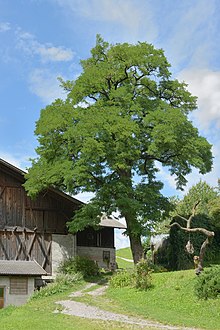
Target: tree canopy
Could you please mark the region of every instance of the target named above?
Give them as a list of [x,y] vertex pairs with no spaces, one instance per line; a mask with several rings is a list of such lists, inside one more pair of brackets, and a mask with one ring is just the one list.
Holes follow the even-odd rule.
[[187,84],[172,78],[169,64],[163,51],[145,42],[140,42],[135,45],[126,43],[113,45],[105,42],[98,34],[95,47],[91,51],[90,58],[81,61],[82,73],[75,81],[61,81],[61,85],[68,94],[65,100],[58,99],[41,111],[40,119],[37,121],[35,134],[38,136],[39,146],[36,150],[38,155],[28,173],[25,186],[31,196],[52,185],[72,194],[89,191],[95,193],[95,197],[79,211],[69,228],[73,231],[98,222],[97,216],[102,211],[109,213],[117,209],[126,220],[128,233],[135,262],[142,256],[140,236],[156,221],[160,218],[167,206],[167,199],[159,192],[164,185],[157,179],[158,163],[167,168],[171,175],[175,175],[177,187],[181,189],[186,183],[186,176],[195,166],[203,174],[211,170],[212,163],[211,146],[204,137],[200,136],[197,129],[186,116],[196,108],[196,98],[187,91]]
[[217,188],[210,186],[207,182],[200,180],[199,182],[190,188],[188,192],[184,197],[177,205],[175,211],[176,213],[186,217],[191,214],[193,207],[198,201],[199,203],[196,209],[196,214],[201,214],[206,215],[210,217],[210,203],[211,203],[218,198],[219,194],[219,192]]

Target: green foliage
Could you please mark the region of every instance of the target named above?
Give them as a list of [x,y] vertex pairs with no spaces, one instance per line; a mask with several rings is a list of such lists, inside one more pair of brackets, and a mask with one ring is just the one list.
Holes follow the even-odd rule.
[[220,266],[216,266],[209,269],[206,269],[198,276],[197,281],[195,285],[195,292],[198,298],[202,299],[215,298],[220,298]]
[[114,288],[130,287],[134,286],[134,275],[132,271],[124,270],[120,271],[117,271],[111,278],[109,282],[110,286]]
[[[168,268],[174,270],[189,269],[194,267],[193,260],[193,255],[190,255],[186,252],[185,247],[189,239],[193,245],[195,250],[194,255],[199,255],[201,246],[204,241],[206,237],[200,233],[192,233],[190,234],[182,230],[176,226],[175,226],[170,229],[170,233],[169,244],[166,250],[167,255],[167,259],[169,260]],[[206,266],[212,263],[218,263],[220,260],[219,246],[220,242],[220,231],[216,228],[210,223],[210,219],[205,215],[200,214],[194,217],[192,223],[192,228],[199,227],[205,228],[216,233],[210,245],[208,245],[205,254],[204,263]],[[172,220],[179,223],[183,226],[185,226],[185,221],[177,217]]]
[[97,276],[99,273],[99,269],[97,264],[92,260],[85,257],[77,256],[76,257],[70,258],[64,261],[63,262],[59,267],[59,272],[66,274],[71,274],[80,273],[84,276],[83,277]]
[[174,212],[175,214],[179,214],[186,217],[190,215],[192,211],[193,207],[196,202],[200,201],[196,211],[196,214],[203,214],[207,216],[211,215],[210,214],[210,210],[209,203],[216,199],[218,195],[218,193],[217,189],[212,187],[204,181],[200,180],[197,184],[193,186],[180,202],[178,203]]
[[209,201],[208,208],[209,208],[209,212],[211,219],[212,223],[218,228],[220,228],[220,196],[217,197]]
[[67,290],[77,282],[81,281],[82,280],[82,276],[81,273],[76,273],[74,274],[61,274],[57,275],[55,281],[46,285],[46,286],[40,288],[40,290],[35,291],[31,299],[37,299],[42,297],[46,297],[60,293],[64,292]]
[[[210,206],[217,205],[219,190],[200,180],[200,182],[193,186],[181,201],[177,201],[175,209],[170,213],[170,223],[177,222],[183,227],[186,227],[186,221],[180,218],[181,216],[187,219],[192,214],[194,205],[200,200],[194,216],[191,221],[191,228],[200,227],[214,232],[215,235],[205,251],[205,256],[204,261],[206,265],[212,264],[220,262],[219,244],[220,244],[220,228],[217,224],[217,215],[215,223],[212,211],[215,209]],[[194,250],[194,255],[199,255],[201,246],[207,236],[198,232],[190,234],[175,226],[170,229],[170,238],[168,244],[165,248],[158,252],[159,259],[167,260],[167,267],[173,270],[188,269],[193,267],[193,255],[189,255],[186,251],[185,246],[189,240],[193,244]]]
[[171,78],[170,66],[163,51],[145,42],[140,42],[134,45],[127,43],[112,45],[97,36],[96,45],[91,51],[91,58],[81,61],[82,73],[75,81],[61,81],[63,88],[69,93],[66,100],[58,99],[41,111],[40,119],[37,121],[35,133],[38,137],[39,145],[37,149],[38,158],[33,161],[26,178],[25,186],[30,196],[34,196],[40,191],[50,186],[57,187],[72,194],[85,191],[95,193],[95,197],[78,212],[69,228],[74,232],[98,221],[96,215],[100,215],[102,211],[109,213],[117,209],[125,218],[128,224],[127,234],[138,243],[140,236],[147,234],[157,221],[161,221],[168,211],[170,205],[168,199],[161,194],[163,183],[157,180],[158,162],[167,167],[171,174],[176,176],[177,187],[181,189],[186,183],[186,176],[195,167],[203,174],[211,170],[212,163],[211,146],[192,124],[187,115],[196,108],[196,98],[188,92],[186,84]]
[[135,287],[142,290],[146,290],[150,288],[152,286],[152,282],[151,273],[152,271],[147,260],[143,259],[142,259],[136,264],[135,271],[136,269],[135,276]]
[[143,259],[142,259],[135,265],[135,269],[131,270],[126,269],[117,271],[118,272],[114,275],[113,275],[109,283],[111,287],[116,288],[130,287],[134,287],[141,290],[145,290],[149,289],[152,285],[151,273],[152,271],[147,260]]

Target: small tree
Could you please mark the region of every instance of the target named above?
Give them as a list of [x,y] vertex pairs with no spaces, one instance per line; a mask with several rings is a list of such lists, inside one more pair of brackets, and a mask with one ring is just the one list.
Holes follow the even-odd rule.
[[[205,234],[206,238],[202,244],[200,250],[199,256],[194,256],[194,260],[196,275],[200,274],[203,269],[205,251],[207,246],[215,235],[213,231],[210,231],[204,228],[199,227],[193,228],[191,228],[191,223],[196,213],[196,210],[200,202],[201,201],[197,201],[193,206],[191,215],[187,218],[184,217],[180,215],[176,215],[186,222],[186,227],[181,226],[178,222],[173,222],[170,226],[170,227],[177,226],[182,230],[187,232],[190,233],[200,233]],[[185,247],[187,252],[192,255],[194,254],[194,248],[190,240],[191,239],[189,239]]]
[[171,78],[170,66],[162,49],[155,49],[153,45],[142,42],[132,45],[127,43],[112,45],[97,36],[96,46],[91,50],[91,57],[82,61],[82,74],[74,81],[61,81],[62,86],[68,94],[67,100],[57,100],[42,110],[35,131],[40,145],[36,150],[39,157],[34,160],[27,176],[26,188],[31,196],[52,185],[73,194],[86,191],[95,193],[95,197],[78,212],[69,226],[70,231],[75,232],[87,226],[98,224],[101,212],[111,213],[117,209],[125,219],[135,264],[144,256],[140,237],[158,221],[169,203],[160,191],[164,185],[155,178],[158,171],[158,162],[169,169],[171,174],[175,174],[178,189],[187,183],[185,176],[191,172],[192,167],[197,167],[202,174],[210,171],[212,163],[211,146],[206,139],[200,136],[197,130],[187,118],[188,113],[196,108],[196,99],[187,90],[185,84]]
[[[194,255],[194,262],[197,275],[203,270],[204,258],[206,249],[208,245],[211,241],[214,236],[214,231],[205,229],[204,227],[192,227],[192,223],[196,215],[200,214],[202,216],[209,219],[210,225],[212,222],[212,218],[210,215],[210,213],[212,202],[219,198],[218,195],[218,191],[214,188],[210,186],[205,182],[200,181],[199,183],[195,185],[191,188],[186,196],[177,204],[176,209],[173,213],[176,218],[180,218],[184,223],[185,221],[185,226],[183,226],[178,222],[176,221],[171,224],[170,227],[177,226],[182,230],[191,234],[198,233],[202,233],[206,238],[201,245],[199,255],[196,256]],[[192,256],[194,253],[194,248],[192,243],[189,239],[185,247],[186,251]]]

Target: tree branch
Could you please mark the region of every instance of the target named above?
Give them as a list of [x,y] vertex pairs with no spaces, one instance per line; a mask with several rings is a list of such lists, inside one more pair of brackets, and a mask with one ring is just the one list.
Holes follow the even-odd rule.
[[189,220],[184,217],[178,214],[177,215],[178,217],[187,222],[189,222],[187,221]]
[[195,228],[189,228],[183,227],[177,222],[172,223],[169,227],[170,227],[170,228],[174,226],[178,226],[181,230],[188,232],[200,232],[204,234],[205,235],[210,238],[210,237],[214,237],[215,233],[204,228],[197,227]]
[[171,154],[167,156],[161,157],[149,156],[151,155],[146,154],[142,154],[142,159],[147,161],[148,160],[155,160],[163,164],[166,164],[171,158],[179,156],[179,154],[175,153],[173,154]]
[[95,97],[91,95],[88,95],[88,97],[95,100],[96,101],[97,101],[99,100]]

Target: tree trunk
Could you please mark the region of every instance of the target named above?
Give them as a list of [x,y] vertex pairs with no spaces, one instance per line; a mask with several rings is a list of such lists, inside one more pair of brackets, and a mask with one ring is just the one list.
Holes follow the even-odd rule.
[[131,234],[130,233],[129,237],[131,248],[132,253],[134,262],[136,264],[142,257],[143,259],[143,249],[140,236],[135,236]]
[[141,241],[141,235],[139,231],[138,230],[139,225],[135,217],[130,214],[129,215],[126,211],[126,215],[124,212],[125,221],[126,219],[127,229],[127,233],[129,237],[131,250],[132,252],[133,259],[135,264],[139,262],[140,259],[144,257],[143,249]]
[[[133,258],[135,264],[138,263],[141,258],[143,258],[144,254],[143,253],[143,249],[141,241],[141,227],[137,220],[137,216],[135,211],[129,203],[125,204],[123,202],[120,206],[118,203],[118,206],[121,212],[121,215],[125,218],[127,226],[127,235],[129,236],[130,244],[131,249]],[[127,198],[131,200],[134,198],[133,195],[132,178],[131,169],[127,170],[125,170],[121,169],[118,173],[120,180],[125,187],[127,187],[127,191],[124,193]],[[121,199],[121,195],[120,198],[118,199]]]
[[[203,269],[204,259],[205,252],[206,248],[209,243],[209,238],[206,238],[206,239],[203,243],[200,250],[200,254],[197,260],[198,260],[196,265],[195,270],[196,274],[199,275]],[[195,259],[196,255],[194,258],[194,262],[195,264]]]

